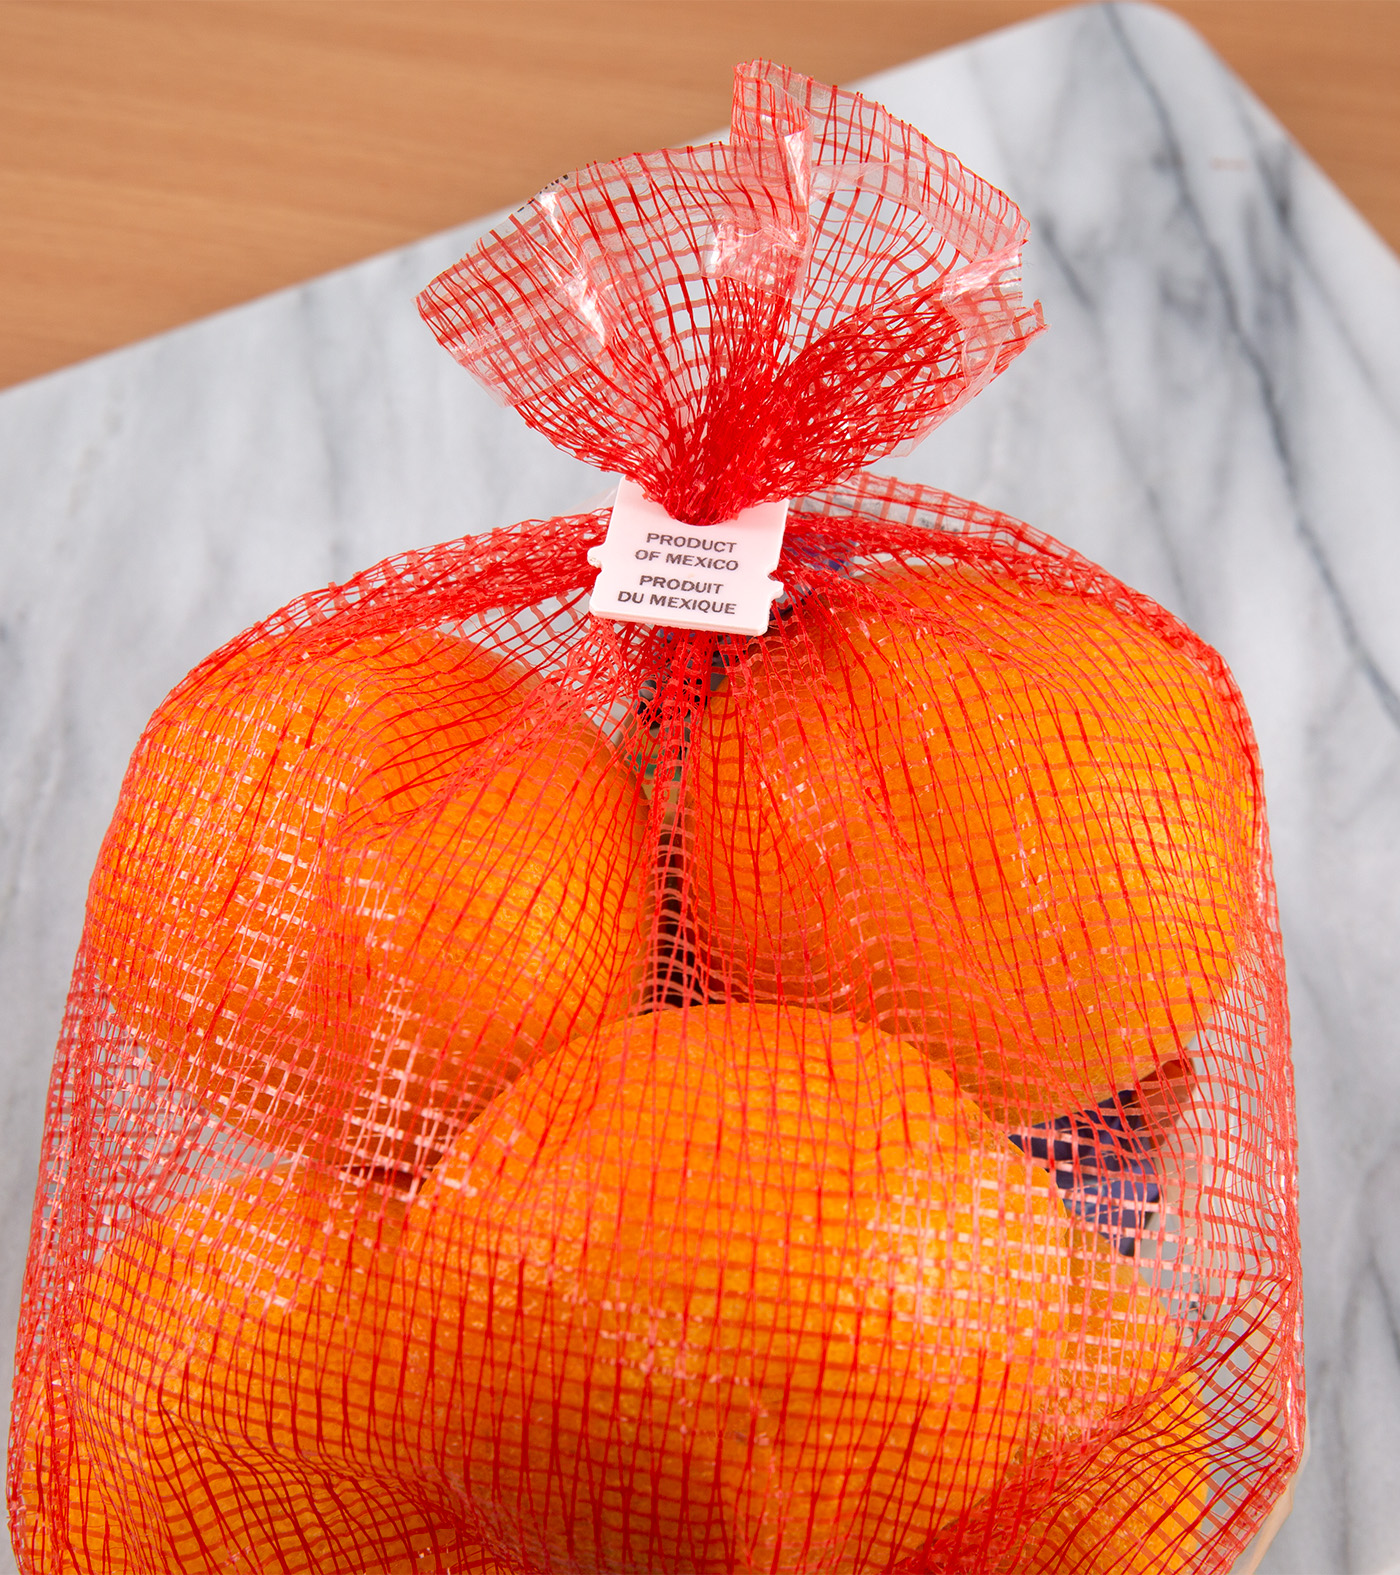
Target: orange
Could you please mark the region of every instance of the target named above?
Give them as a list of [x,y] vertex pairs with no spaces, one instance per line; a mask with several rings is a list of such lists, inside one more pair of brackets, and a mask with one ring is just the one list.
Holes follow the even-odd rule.
[[1202,1524],[1211,1493],[1208,1417],[1196,1398],[1194,1384],[1189,1378],[1177,1381],[1154,1400],[1139,1423],[1105,1448],[1095,1462],[1092,1483],[1070,1504],[1042,1516],[1020,1539],[1030,1554],[1011,1565],[1018,1575],[1174,1575],[1187,1570],[1206,1535]]
[[[377,1441],[392,1435],[396,1395],[376,1379],[390,1324],[383,1295],[403,1209],[378,1193],[331,1187],[282,1171],[216,1185],[110,1246],[87,1286],[74,1332],[73,1400],[55,1388],[55,1417],[33,1416],[26,1434],[25,1547],[34,1575],[362,1575],[408,1575],[449,1567],[476,1550],[447,1516],[425,1507],[393,1472]],[[345,1470],[355,1458],[381,1470]]]
[[1140,1338],[1156,1315],[1144,1289],[1133,1266],[1109,1248],[1101,1236],[1075,1228],[1069,1232],[1071,1298],[1080,1310],[1085,1336],[1101,1353],[1113,1352],[1127,1335],[1115,1388],[1124,1392],[1129,1371],[1136,1368],[1135,1390],[1152,1390],[1138,1416],[1081,1404],[1094,1382],[1080,1382],[1080,1396],[1066,1391],[1047,1405],[1047,1416],[1059,1416],[1059,1445],[1054,1451],[1024,1457],[1027,1480],[1013,1477],[961,1524],[945,1527],[923,1552],[926,1568],[961,1568],[974,1551],[991,1556],[983,1567],[997,1575],[1177,1575],[1187,1569],[1208,1534],[1203,1523],[1213,1491],[1212,1418],[1198,1398],[1199,1378],[1192,1370],[1168,1372],[1159,1357],[1166,1350]]
[[[1106,1444],[1095,1457],[1090,1478],[1068,1507],[1044,1515],[1024,1536],[1023,1545],[1037,1551],[1019,1575],[1057,1575],[1069,1569],[1083,1575],[1173,1575],[1188,1568],[1203,1538],[1201,1523],[1212,1493],[1211,1417],[1199,1398],[1200,1379],[1190,1369],[1157,1386],[1141,1417]],[[1101,1337],[1110,1344],[1145,1291],[1134,1266],[1108,1249],[1102,1237],[1077,1227],[1069,1235],[1074,1284],[1091,1287],[1085,1302],[1086,1314]]]
[[464,1132],[409,1209],[399,1259],[416,1341],[408,1354],[415,1404],[399,1435],[462,1496],[511,1563],[541,1571],[794,1572],[885,1568],[911,1554],[1066,1432],[1098,1427],[1159,1382],[1178,1340],[1144,1287],[1129,1295],[1096,1258],[1070,1256],[1064,1212],[1045,1173],[1018,1153],[917,1049],[821,1012],[734,1005],[667,1012],[614,1025],[535,1064]]
[[964,566],[930,566],[856,583],[850,608],[833,612],[814,602],[754,650],[752,665],[710,703],[697,728],[688,774],[694,905],[717,966],[756,998],[849,1009],[951,1061],[961,1087],[1008,1126],[1083,1108],[1183,1053],[1228,990],[1253,894],[1255,783],[1250,751],[1203,667],[1129,612],[1036,581]]
[[642,922],[644,801],[599,734],[583,719],[553,719],[540,679],[467,641],[428,631],[338,640],[313,629],[253,645],[199,668],[160,708],[137,749],[91,886],[86,949],[102,990],[162,1073],[262,1145],[344,1166],[411,1171],[429,1165],[475,1108],[534,1055],[626,1012],[636,984]]
[[403,1575],[473,1568],[589,1572],[642,1567],[669,1575],[854,1571],[912,1555],[949,1523],[967,1521],[1049,1449],[1104,1429],[1167,1382],[1180,1341],[1148,1292],[1095,1241],[1071,1234],[1046,1174],[1006,1142],[916,1049],[819,1012],[736,1005],[630,1019],[536,1062],[464,1131],[416,1199],[290,1167],[231,1175],[115,1239],[82,1286],[53,1421],[31,1415],[26,1435],[26,1543],[36,1575]]

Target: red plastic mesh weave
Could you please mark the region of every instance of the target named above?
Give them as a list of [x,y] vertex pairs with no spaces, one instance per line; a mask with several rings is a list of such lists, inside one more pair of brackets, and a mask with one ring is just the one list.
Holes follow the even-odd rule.
[[738,70],[730,142],[642,155],[582,170],[547,189],[511,225],[436,279],[419,298],[424,317],[453,356],[553,442],[603,469],[629,475],[676,519],[698,525],[725,521],[755,503],[791,498],[849,475],[879,456],[913,445],[1006,366],[1042,326],[1039,308],[1024,306],[1018,287],[1025,221],[1009,200],[878,105],[760,61]]
[[[1016,210],[872,105],[763,66],[740,72],[734,144],[586,171],[428,292],[433,325],[553,436],[635,475],[696,521],[799,486],[777,575],[789,591],[760,640],[609,623],[586,612],[605,510],[409,554],[293,604],[206,660],[163,703],[137,749],[97,866],[52,1087],[20,1339],[10,1469],[12,1532],[25,1575],[802,1572],[1197,1572],[1228,1570],[1295,1469],[1301,1444],[1300,1308],[1286,1002],[1257,757],[1239,696],[1218,657],[1162,610],[1028,526],[947,495],[849,472],[871,454],[928,426],[1020,347],[1035,321],[1015,293]],[[821,399],[758,398],[765,355],[771,391],[809,356]],[[619,284],[634,236],[649,284]]]

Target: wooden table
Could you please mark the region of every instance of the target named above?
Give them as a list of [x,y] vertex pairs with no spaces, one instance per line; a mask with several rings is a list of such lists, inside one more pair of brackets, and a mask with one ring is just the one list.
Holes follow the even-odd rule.
[[[560,172],[591,161],[704,136],[726,123],[732,64],[761,53],[827,80],[847,82],[1051,8],[1049,0],[38,0],[0,0],[0,386],[19,381],[521,200]],[[1400,9],[1397,0],[1173,0],[1173,8],[1207,37],[1395,247],[1400,245]]]

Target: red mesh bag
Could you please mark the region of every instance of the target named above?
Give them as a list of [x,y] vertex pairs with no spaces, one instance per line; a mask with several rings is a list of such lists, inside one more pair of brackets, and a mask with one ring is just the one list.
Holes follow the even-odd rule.
[[294,603],[204,661],[163,703],[136,749],[94,877],[51,1093],[20,1340],[9,1475],[13,1537],[26,1575],[366,1574],[493,1569],[524,1575],[718,1575],[722,1572],[1199,1572],[1227,1570],[1281,1494],[1299,1459],[1302,1395],[1292,1113],[1284,982],[1256,750],[1238,693],[1219,658],[1168,614],[1058,543],[989,509],[861,472],[971,398],[1041,327],[1017,288],[1024,223],[1011,202],[873,104],[760,62],[739,71],[731,141],[589,168],[557,185],[423,293],[422,313],[451,353],[557,443],[634,481],[680,525],[703,531],[766,501],[790,500],[777,603],[758,637],[590,616],[603,509],[407,554]]

